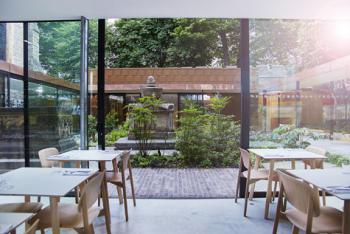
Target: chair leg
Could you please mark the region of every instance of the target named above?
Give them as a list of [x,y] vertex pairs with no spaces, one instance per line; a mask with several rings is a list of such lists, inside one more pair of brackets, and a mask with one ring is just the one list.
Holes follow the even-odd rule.
[[307,165],[308,164],[304,163],[304,169],[307,169]]
[[272,201],[275,201],[275,199],[277,188],[277,183],[279,182],[275,181],[274,186],[273,194],[272,199]]
[[94,229],[94,228],[93,224],[90,224],[89,227],[89,233],[91,234],[95,234]]
[[122,188],[123,192],[124,204],[125,216],[127,222],[128,220],[128,209],[127,200],[126,187],[124,183],[123,185],[123,190]]
[[79,187],[76,187],[75,190],[75,203],[78,204],[79,202]]
[[235,199],[235,203],[237,203],[238,196],[239,192],[240,184],[239,185],[240,181],[240,175],[238,175],[238,177],[236,185],[236,190]]
[[133,178],[134,177],[130,176],[131,190],[132,191],[133,205],[136,206],[136,202],[135,191],[134,187]]
[[326,193],[323,189],[322,191],[322,194],[323,206],[326,206]]
[[117,186],[117,191],[120,205],[121,204],[123,204],[123,193],[121,187]]
[[45,234],[45,230],[44,229],[40,229],[41,234]]
[[247,209],[249,194],[249,180],[247,179],[246,183],[245,192],[245,196],[244,211],[244,217],[248,216],[247,215]]
[[299,234],[299,229],[294,225],[293,224],[292,230],[292,234]]

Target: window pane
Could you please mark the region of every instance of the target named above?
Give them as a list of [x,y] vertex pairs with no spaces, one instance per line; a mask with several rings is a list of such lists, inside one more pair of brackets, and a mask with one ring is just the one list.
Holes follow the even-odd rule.
[[[350,35],[349,31],[350,21],[317,21],[295,20],[250,20],[251,105],[251,147],[264,147],[307,148],[309,145],[325,149],[330,162],[339,165],[349,162],[350,153],[349,128],[350,124],[348,107],[350,94],[350,83],[347,70],[350,64]],[[334,160],[335,155],[339,155],[340,160]],[[304,167],[301,163],[296,166]]]
[[30,140],[30,156],[32,165],[38,165],[39,162],[37,153],[41,149],[49,147],[56,147],[61,153],[73,149],[77,149],[79,145],[79,113],[80,54],[80,22],[41,22],[39,23],[29,23],[29,74],[30,78],[29,87],[29,118]]
[[0,170],[6,170],[24,166],[24,140],[23,117],[23,25],[20,23],[0,23],[0,105]]

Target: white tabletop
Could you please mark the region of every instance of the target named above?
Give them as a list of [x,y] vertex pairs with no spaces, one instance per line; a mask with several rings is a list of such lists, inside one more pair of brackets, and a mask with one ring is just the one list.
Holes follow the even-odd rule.
[[343,200],[350,200],[350,169],[334,168],[324,169],[302,170],[288,170],[288,173],[318,187],[339,198]]
[[111,161],[118,157],[119,155],[117,152],[113,151],[93,150],[73,150],[61,154],[48,157],[48,160],[55,161]]
[[59,197],[64,196],[72,190],[95,174],[98,170],[88,169],[66,168],[20,168],[0,175],[0,195],[16,195],[21,196],[25,195],[40,196],[57,196]]
[[0,234],[7,233],[15,229],[23,223],[25,222],[34,216],[34,214],[30,213],[6,213],[0,212]]
[[323,155],[318,154],[302,149],[281,148],[276,148],[278,149],[249,149],[249,152],[254,153],[255,155],[264,159],[275,160],[287,160],[296,159],[294,160],[303,159],[323,159],[327,158]]

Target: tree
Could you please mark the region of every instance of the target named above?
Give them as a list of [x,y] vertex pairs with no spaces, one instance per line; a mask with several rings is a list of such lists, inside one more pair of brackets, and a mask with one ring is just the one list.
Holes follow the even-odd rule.
[[[43,68],[49,75],[74,82],[79,82],[80,78],[80,22],[38,22],[39,34],[39,48],[40,54],[39,58]],[[89,67],[97,68],[97,20],[89,20],[89,51],[88,55]]]
[[74,82],[78,82],[80,78],[80,22],[38,22],[39,32],[39,46],[40,54],[39,58],[43,68],[49,75]]
[[106,62],[108,67],[163,67],[166,65],[167,55],[167,49],[172,39],[171,33],[174,29],[176,20],[172,19],[151,19],[123,19],[117,20],[111,25],[107,25],[106,40]]
[[239,45],[239,21],[234,19],[131,19],[119,19],[107,27],[106,34],[106,62],[108,67],[182,67],[211,66],[209,65],[223,66],[234,65],[237,61]]

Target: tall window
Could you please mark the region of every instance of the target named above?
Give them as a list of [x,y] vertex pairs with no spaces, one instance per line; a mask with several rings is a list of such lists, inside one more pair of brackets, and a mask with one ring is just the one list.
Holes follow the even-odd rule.
[[281,147],[304,148],[311,145],[326,149],[330,155],[350,156],[349,130],[350,122],[349,114],[350,94],[350,82],[347,71],[350,64],[350,21],[331,21],[273,20],[250,20],[251,98],[251,147]]
[[38,158],[37,154],[38,150],[48,147],[56,147],[61,152],[78,148],[80,136],[79,118],[80,114],[79,100],[80,80],[80,22],[50,22],[30,23],[28,36],[29,46],[29,99],[29,111],[30,155],[32,165],[36,165]]
[[0,104],[0,170],[6,170],[24,166],[24,136],[23,113],[23,40],[23,25],[20,23],[1,23],[0,26]]

